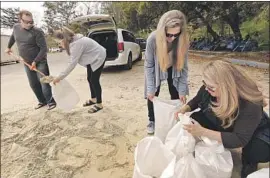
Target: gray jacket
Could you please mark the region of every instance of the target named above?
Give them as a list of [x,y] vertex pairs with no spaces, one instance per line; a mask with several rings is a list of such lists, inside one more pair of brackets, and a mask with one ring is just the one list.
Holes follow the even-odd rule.
[[45,37],[44,33],[40,28],[34,27],[28,30],[22,28],[20,24],[18,23],[13,26],[13,31],[8,44],[8,48],[11,48],[14,44],[16,41],[19,53],[19,54],[26,62],[31,63],[34,61],[37,62],[45,60],[47,60],[47,46]]
[[[156,54],[156,35],[154,30],[149,36],[147,40],[147,44],[145,54],[145,61],[144,66],[145,70],[145,90],[144,94],[146,99],[148,94],[154,94],[157,90],[157,89],[161,84],[162,81],[167,80],[168,76],[168,72],[162,72],[159,66],[158,60]],[[172,74],[173,84],[177,90],[180,96],[181,95],[189,95],[188,80],[188,68],[187,55],[186,55],[183,69],[181,71],[177,71],[177,70],[173,65],[172,68]],[[172,55],[169,56],[172,57]]]
[[63,79],[74,69],[77,64],[78,63],[83,66],[85,67],[90,64],[93,71],[96,71],[104,62],[106,58],[106,49],[93,40],[80,34],[76,34],[76,35],[73,39],[73,40],[70,44],[70,58],[71,58],[67,68],[62,72],[60,74],[58,77],[59,79]]

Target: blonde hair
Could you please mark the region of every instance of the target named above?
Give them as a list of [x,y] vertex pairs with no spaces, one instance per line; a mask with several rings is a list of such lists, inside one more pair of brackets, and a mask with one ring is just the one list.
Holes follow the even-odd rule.
[[58,39],[63,40],[64,45],[64,49],[65,48],[68,55],[70,55],[70,50],[69,46],[72,41],[75,34],[72,30],[66,27],[64,27],[61,29],[53,32],[53,36]]
[[220,99],[219,104],[213,102],[212,110],[218,118],[222,120],[222,127],[226,128],[230,127],[236,119],[239,113],[239,98],[241,98],[251,102],[259,105],[266,106],[266,101],[265,103],[264,97],[262,93],[259,89],[257,85],[242,69],[238,68],[230,63],[224,61],[218,60],[209,63],[203,70],[203,76],[205,80],[211,81],[216,84],[219,88]]
[[176,55],[177,59],[176,63],[176,67],[178,71],[182,70],[183,66],[184,66],[185,56],[188,50],[189,46],[189,42],[187,30],[187,25],[185,16],[181,11],[175,10],[171,10],[162,15],[162,16],[159,21],[156,32],[156,37],[157,55],[160,67],[164,73],[167,69],[169,65],[169,55],[167,49],[166,31],[168,27],[169,28],[180,27],[181,31],[178,40]]

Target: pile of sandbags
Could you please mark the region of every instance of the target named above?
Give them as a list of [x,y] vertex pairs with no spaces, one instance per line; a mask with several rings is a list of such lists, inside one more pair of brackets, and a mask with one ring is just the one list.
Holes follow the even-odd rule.
[[269,168],[263,168],[261,169],[257,170],[259,171],[254,172],[247,176],[247,178],[269,178],[270,171],[269,173]]
[[181,106],[180,101],[162,101],[155,97],[154,102],[155,121],[156,125],[155,134],[153,137],[146,137],[139,142],[135,150],[135,164],[133,178],[214,178],[218,177],[225,178],[230,178],[232,173],[233,163],[230,151],[225,149],[222,144],[207,138],[201,138],[202,141],[197,143],[194,137],[183,128],[183,124],[192,124],[189,116],[185,115],[181,115],[180,121],[176,122],[174,118],[174,114],[179,107]]

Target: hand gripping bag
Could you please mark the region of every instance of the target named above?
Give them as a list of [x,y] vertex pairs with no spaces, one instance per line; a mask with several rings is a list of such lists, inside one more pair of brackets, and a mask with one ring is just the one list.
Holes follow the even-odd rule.
[[189,153],[193,153],[195,148],[195,140],[193,136],[187,131],[183,129],[183,124],[191,124],[191,119],[190,117],[186,115],[182,115],[180,118],[180,120],[169,132],[166,138],[165,142],[165,146],[169,149],[176,155],[176,159],[177,161],[181,158]]

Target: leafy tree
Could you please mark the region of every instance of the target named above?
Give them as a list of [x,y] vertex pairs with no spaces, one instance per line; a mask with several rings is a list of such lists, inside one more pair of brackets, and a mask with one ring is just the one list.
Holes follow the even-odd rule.
[[217,1],[219,2],[211,1],[194,1],[190,2],[180,1],[148,1],[146,2],[102,2],[102,8],[103,12],[110,14],[115,17],[116,21],[122,28],[126,28],[135,31],[141,31],[145,29],[151,30],[156,28],[158,21],[162,14],[168,11],[173,9],[180,10],[187,16],[190,31],[193,31],[199,28],[206,28],[207,33],[211,34],[214,39],[219,39],[219,34],[224,35],[226,26],[229,26],[233,33],[236,38],[242,38],[242,35],[240,27],[243,22],[252,18],[262,11],[262,7],[270,5],[266,2],[259,2],[223,1],[225,2]]
[[20,9],[18,8],[1,8],[1,28],[12,28],[14,24],[19,22],[19,18],[18,16]]
[[60,2],[56,2],[56,8],[58,15],[59,19],[61,19],[63,25],[68,25],[71,19],[72,19],[77,16],[76,15],[75,9],[77,6],[78,2],[72,1],[58,1]]
[[45,26],[48,30],[57,29],[62,26],[64,25],[66,26],[69,24],[70,20],[76,17],[77,15],[75,11],[78,2],[67,2],[62,1],[56,2],[51,2],[47,1],[49,2],[44,2],[43,7],[45,7],[44,18]]
[[43,6],[45,9],[44,13],[44,17],[43,21],[45,22],[44,28],[45,28],[49,31],[51,30],[60,28],[61,24],[62,23],[58,20],[57,15],[57,7],[55,3],[51,2],[47,1],[49,2],[44,2]]

